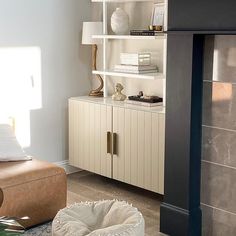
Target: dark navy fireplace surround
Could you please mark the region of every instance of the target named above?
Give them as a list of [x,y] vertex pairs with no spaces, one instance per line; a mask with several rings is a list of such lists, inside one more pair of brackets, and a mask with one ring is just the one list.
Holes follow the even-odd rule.
[[171,236],[201,236],[200,182],[201,176],[201,147],[202,105],[203,63],[204,39],[206,35],[236,35],[236,0],[168,0],[168,37],[167,42],[168,46],[167,57],[167,77],[166,86],[167,94],[166,115],[165,180],[165,192],[164,201],[161,207],[161,214],[160,231]]

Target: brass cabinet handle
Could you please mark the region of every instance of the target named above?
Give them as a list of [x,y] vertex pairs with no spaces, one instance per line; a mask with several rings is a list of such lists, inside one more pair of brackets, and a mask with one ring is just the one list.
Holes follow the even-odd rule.
[[117,134],[115,133],[113,133],[113,153],[114,155],[118,155],[117,148]]
[[108,131],[107,134],[107,153],[111,154],[111,132]]

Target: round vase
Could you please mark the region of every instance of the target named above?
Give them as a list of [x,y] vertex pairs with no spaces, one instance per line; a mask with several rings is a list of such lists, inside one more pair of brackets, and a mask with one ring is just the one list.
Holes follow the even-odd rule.
[[111,17],[111,27],[113,32],[118,35],[123,35],[128,33],[129,29],[129,17],[127,13],[122,9],[120,8],[116,8],[116,9],[113,13]]

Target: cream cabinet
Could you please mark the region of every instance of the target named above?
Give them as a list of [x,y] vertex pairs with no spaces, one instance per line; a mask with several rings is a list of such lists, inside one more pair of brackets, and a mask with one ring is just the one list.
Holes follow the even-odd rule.
[[83,101],[69,100],[69,161],[71,165],[108,177],[112,178],[112,157],[110,153],[107,153],[107,133],[112,132],[112,124],[111,120],[112,116],[112,107],[105,105],[92,103]]
[[131,106],[126,106],[122,103],[115,103],[108,99],[79,97],[81,98],[71,98],[69,101],[69,160],[71,165],[136,186],[162,194],[164,193],[164,149],[165,127],[165,115],[162,108],[142,108]]
[[117,152],[113,154],[113,178],[130,184],[156,192],[163,193],[164,155],[164,114],[162,114],[117,107],[113,107],[113,131],[117,136]]

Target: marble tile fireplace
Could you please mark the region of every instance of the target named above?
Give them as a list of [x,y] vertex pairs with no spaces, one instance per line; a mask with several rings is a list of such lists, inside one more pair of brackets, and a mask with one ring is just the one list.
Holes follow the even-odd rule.
[[201,183],[201,198],[202,216],[203,236],[221,236],[219,235],[236,236],[236,36],[232,35],[219,35],[217,36],[206,36],[204,50],[204,61],[203,100],[202,133],[202,155],[201,170],[202,174]]

